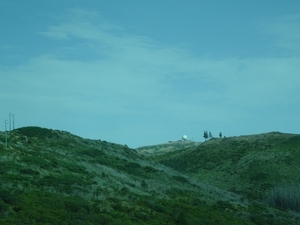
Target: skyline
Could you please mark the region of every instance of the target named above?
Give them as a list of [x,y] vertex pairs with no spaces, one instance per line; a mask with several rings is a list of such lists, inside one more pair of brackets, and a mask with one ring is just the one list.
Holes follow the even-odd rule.
[[96,139],[127,145],[133,148],[179,140],[184,134],[196,141],[203,141],[203,130],[211,131],[216,138],[221,131],[224,136],[235,136],[276,131],[287,133],[299,133],[300,121],[299,115],[300,109],[300,3],[296,1],[241,2],[233,0],[228,2],[216,1],[160,1],[142,2],[132,0],[128,2],[85,1],[56,1],[38,3],[32,0],[26,2],[2,0],[0,4],[0,75],[1,79],[0,100],[1,105],[0,116],[4,121],[10,112],[17,115],[16,128],[24,126],[37,126],[67,131],[85,138]]

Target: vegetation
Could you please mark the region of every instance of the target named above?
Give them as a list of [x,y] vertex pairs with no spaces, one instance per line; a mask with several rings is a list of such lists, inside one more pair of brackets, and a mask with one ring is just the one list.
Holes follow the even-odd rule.
[[300,162],[300,154],[299,150],[300,142],[300,135],[284,134],[274,132],[266,134],[218,139],[212,139],[196,148],[187,150],[182,152],[175,152],[156,157],[157,161],[200,180],[226,190],[241,194],[248,198],[268,203],[269,205],[292,210],[299,212],[300,201],[299,196],[300,170],[298,166]]
[[[299,216],[299,184],[297,178],[299,153],[297,149],[300,145],[298,136],[277,134],[269,136],[267,143],[256,137],[250,140],[238,139],[213,139],[201,144],[187,146],[162,154],[153,153],[154,157],[147,157],[139,152],[126,146],[98,140],[83,139],[67,132],[36,127],[25,127],[9,132],[9,146],[6,150],[4,143],[4,133],[0,133],[0,224],[140,224],[231,224],[244,224],[248,225],[259,224],[298,224]],[[262,166],[258,159],[266,160],[266,153],[274,155],[267,166]],[[275,170],[272,160],[282,167],[283,171]],[[262,156],[257,149],[266,150]],[[233,185],[229,185],[235,178],[237,182]],[[291,213],[285,210],[292,210],[296,213]],[[255,187],[253,191],[248,188]]]
[[176,141],[169,141],[168,143],[156,145],[146,146],[140,147],[136,149],[138,152],[146,156],[148,156],[161,155],[166,153],[171,152],[177,151],[193,147],[197,147],[200,143],[201,142],[196,142],[188,140],[182,141],[183,140],[180,140]]
[[284,184],[286,185],[277,186],[273,188],[271,194],[269,195],[267,200],[268,204],[285,210],[291,210],[296,212],[300,212],[300,191],[299,193],[300,188],[300,184],[294,185],[296,184],[289,184],[291,185]]
[[202,136],[205,138],[205,142],[206,140],[209,136],[209,135],[207,131],[204,131],[204,135]]

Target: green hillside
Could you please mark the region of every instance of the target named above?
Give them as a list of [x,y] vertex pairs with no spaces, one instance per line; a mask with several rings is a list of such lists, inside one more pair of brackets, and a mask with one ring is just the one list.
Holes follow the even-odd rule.
[[169,141],[168,143],[153,145],[140,147],[136,149],[138,152],[147,156],[159,155],[174,151],[181,150],[187,148],[196,147],[201,143],[188,140],[182,141],[184,140],[180,140],[178,141]]
[[[187,160],[189,154],[203,148],[209,148],[209,142],[201,144],[197,149],[187,149],[175,151],[168,161],[165,154],[156,160],[164,162],[168,167],[153,160],[126,146],[99,140],[84,139],[66,132],[37,127],[23,127],[8,133],[8,148],[5,147],[5,134],[0,131],[0,224],[122,224],[230,224],[297,224],[298,214],[282,211],[255,200],[246,192],[247,196],[243,196],[244,192],[237,188],[229,192],[228,186],[213,182],[206,176],[201,177],[202,170],[197,160],[188,163],[187,167],[175,166],[176,162],[182,163],[176,154],[182,154]],[[299,141],[295,139],[286,140],[292,150]],[[293,159],[291,164],[293,168]]]
[[300,212],[300,135],[292,134],[285,134],[277,132],[263,134],[226,138],[212,139],[203,143],[196,148],[171,153],[156,157],[156,160],[187,175],[194,177],[202,181],[223,189],[240,194],[248,198]]

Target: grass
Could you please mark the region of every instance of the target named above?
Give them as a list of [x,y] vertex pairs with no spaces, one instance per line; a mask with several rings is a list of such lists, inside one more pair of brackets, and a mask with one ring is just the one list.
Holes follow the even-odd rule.
[[213,139],[202,144],[196,148],[178,152],[175,152],[156,157],[157,161],[191,176],[196,177],[200,180],[224,189],[234,191],[238,193],[257,200],[261,200],[268,196],[275,186],[282,183],[300,183],[300,170],[298,166],[300,162],[299,152],[300,140],[300,135],[273,133],[259,135],[243,136],[234,138],[218,139]]
[[[186,148],[148,158],[136,151],[125,146],[98,140],[83,139],[67,132],[36,127],[28,127],[15,130],[9,136],[9,150],[0,145],[0,224],[7,224],[258,224],[259,217],[267,224],[297,224],[294,220],[294,216],[287,212],[274,210],[258,200],[269,195],[270,206],[272,200],[276,202],[275,193],[285,193],[282,189],[274,190],[272,185],[276,182],[288,180],[294,181],[291,175],[298,172],[296,165],[298,161],[297,154],[298,138],[288,135],[283,140],[279,134],[275,137],[248,137],[229,139],[214,139],[198,146]],[[282,171],[275,170],[275,165],[272,160],[283,165]],[[257,192],[262,190],[263,196],[257,196]],[[0,140],[3,140],[3,133],[0,133]]]

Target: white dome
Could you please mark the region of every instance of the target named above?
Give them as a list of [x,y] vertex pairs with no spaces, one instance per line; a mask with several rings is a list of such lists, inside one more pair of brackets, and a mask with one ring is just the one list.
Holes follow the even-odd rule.
[[187,138],[186,134],[185,136],[184,134],[182,137],[183,140],[186,140]]

